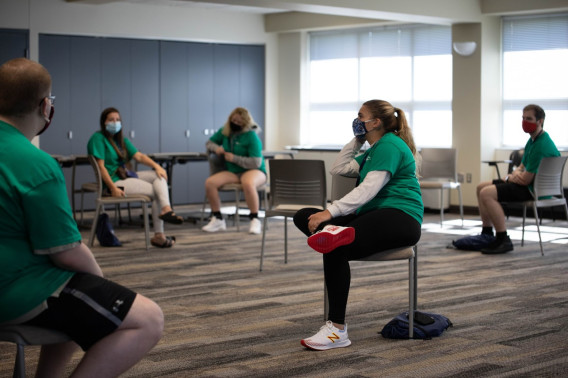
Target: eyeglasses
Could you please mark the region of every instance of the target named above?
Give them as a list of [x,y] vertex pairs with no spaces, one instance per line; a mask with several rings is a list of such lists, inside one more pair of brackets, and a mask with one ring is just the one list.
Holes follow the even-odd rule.
[[45,98],[49,99],[52,106],[53,104],[54,106],[56,96],[52,95],[50,95],[45,97],[40,101],[40,105],[42,104]]

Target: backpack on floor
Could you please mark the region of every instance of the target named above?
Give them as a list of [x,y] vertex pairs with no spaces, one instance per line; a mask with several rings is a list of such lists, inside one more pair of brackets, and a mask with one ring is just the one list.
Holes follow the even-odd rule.
[[[414,330],[413,339],[424,339],[428,340],[434,337],[440,336],[444,331],[453,325],[451,321],[445,316],[438,314],[416,311],[414,319]],[[380,333],[384,338],[401,339],[409,339],[409,325],[408,312],[403,312],[387,323]]]
[[97,221],[95,233],[98,240],[101,246],[110,247],[118,246],[122,246],[121,242],[118,239],[115,235],[113,227],[108,215],[105,213],[101,213],[98,218]]
[[467,236],[459,239],[452,242],[453,247],[457,249],[471,251],[478,251],[489,246],[493,242],[495,241],[495,236],[483,234],[478,234],[480,235]]

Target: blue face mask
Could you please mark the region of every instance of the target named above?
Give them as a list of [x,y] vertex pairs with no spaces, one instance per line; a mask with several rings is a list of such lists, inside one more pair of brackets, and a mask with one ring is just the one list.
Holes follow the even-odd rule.
[[119,121],[115,122],[110,122],[105,124],[105,127],[106,131],[113,135],[114,135],[120,131],[121,129],[121,122]]
[[363,137],[368,131],[365,126],[365,122],[370,122],[371,120],[366,121],[362,121],[357,118],[355,118],[352,124],[353,132],[356,137]]

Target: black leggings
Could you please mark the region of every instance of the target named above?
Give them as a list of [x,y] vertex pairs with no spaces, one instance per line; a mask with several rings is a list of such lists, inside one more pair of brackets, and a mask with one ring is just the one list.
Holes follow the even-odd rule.
[[[328,292],[329,308],[328,319],[339,324],[345,324],[345,315],[350,283],[350,270],[349,261],[368,256],[378,252],[394,248],[414,245],[419,241],[421,234],[421,226],[419,222],[401,210],[390,208],[373,210],[359,215],[353,214],[337,217],[319,225],[318,230],[329,224],[353,227],[355,231],[355,240],[351,244],[343,246],[323,255],[324,277]],[[312,214],[322,211],[315,208],[305,208],[298,211],[294,217],[294,224],[307,236],[313,235],[308,229],[308,217]]]

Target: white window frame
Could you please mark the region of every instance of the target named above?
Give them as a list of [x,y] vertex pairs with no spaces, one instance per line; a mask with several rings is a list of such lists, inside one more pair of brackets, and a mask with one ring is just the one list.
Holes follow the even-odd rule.
[[[502,109],[503,125],[502,144],[504,148],[516,149],[524,147],[528,138],[522,131],[521,126],[522,109],[529,104],[536,104],[542,107],[546,114],[544,130],[548,132],[559,149],[568,149],[568,13],[558,14],[502,17]],[[545,59],[551,56],[557,59]],[[522,92],[527,89],[527,94]]]
[[[306,145],[328,144],[342,145],[350,135],[350,122],[355,118],[362,103],[373,98],[385,99],[405,111],[410,125],[414,130],[417,147],[452,147],[452,72],[451,27],[433,25],[409,24],[342,30],[309,33],[309,49],[308,72],[311,72],[312,62],[319,60],[334,59],[357,60],[349,65],[358,72],[344,70],[341,77],[329,77],[330,86],[346,77],[349,95],[336,94],[336,99],[331,98],[318,102],[313,101],[313,89],[308,91],[306,122],[302,124],[300,143]],[[365,59],[377,58],[378,61],[389,57],[396,58],[410,58],[409,75],[403,79],[410,82],[410,88],[405,99],[397,99],[387,87],[384,92],[372,97],[363,91],[366,78],[361,77]],[[444,70],[443,86],[447,89],[442,99],[426,98],[416,99],[417,89],[416,62],[420,57],[443,56],[448,67]],[[431,139],[433,144],[422,144],[420,135],[438,135],[444,138]],[[428,117],[424,112],[442,112],[445,125],[441,125],[437,114]],[[383,80],[388,73],[382,71],[375,80]],[[308,74],[309,86],[317,81]],[[349,81],[356,81],[355,87],[348,85]],[[422,124],[413,124],[417,120],[422,120]],[[330,120],[334,121],[336,125],[330,125]],[[323,82],[322,87],[329,84]]]

